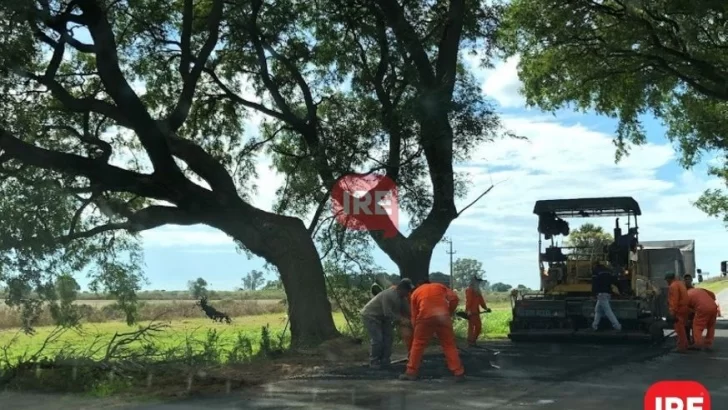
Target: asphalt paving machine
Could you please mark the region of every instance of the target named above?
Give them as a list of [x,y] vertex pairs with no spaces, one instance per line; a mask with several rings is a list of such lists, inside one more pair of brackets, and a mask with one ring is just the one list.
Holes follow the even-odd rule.
[[[514,341],[545,341],[559,339],[598,341],[608,340],[658,342],[663,340],[667,314],[665,273],[672,270],[678,274],[694,273],[694,252],[690,253],[694,247],[694,241],[669,241],[651,242],[649,247],[639,242],[638,217],[642,214],[639,205],[632,197],[605,197],[537,201],[533,212],[538,216],[540,291],[515,295],[512,299],[513,317],[510,326],[509,338]],[[598,265],[609,268],[616,278],[611,306],[622,326],[622,332],[611,331],[611,325],[605,317],[596,332],[592,330],[595,302],[591,287],[592,277]],[[557,237],[567,238],[570,232],[569,218],[614,218],[614,239],[611,243],[583,246],[566,246],[559,243]],[[693,260],[686,267],[686,255]],[[619,224],[623,220],[624,228]]]

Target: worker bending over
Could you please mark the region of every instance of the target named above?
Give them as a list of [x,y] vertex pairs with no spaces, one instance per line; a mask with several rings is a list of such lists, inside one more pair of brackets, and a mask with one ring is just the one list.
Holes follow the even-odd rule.
[[486,303],[482,294],[480,286],[483,280],[474,276],[471,279],[469,287],[465,290],[465,310],[468,317],[468,326],[467,341],[470,346],[476,346],[478,338],[482,329],[482,323],[480,315],[480,308],[487,310]]
[[394,330],[393,326],[394,322],[408,322],[410,318],[402,317],[403,305],[407,303],[407,297],[414,287],[410,279],[402,279],[398,285],[378,292],[361,310],[362,320],[370,339],[370,367],[379,368],[390,365]]
[[412,381],[417,379],[424,351],[433,335],[437,336],[446,359],[448,369],[453,373],[457,381],[464,380],[464,370],[458,352],[452,322],[452,317],[459,303],[459,299],[456,293],[444,285],[437,283],[423,282],[410,296],[410,305],[412,321],[414,325],[414,336],[411,350],[409,356],[406,372],[400,376],[400,380],[408,380]]
[[[715,335],[715,328],[718,315],[718,309],[715,294],[707,289],[692,288],[687,291],[688,299],[688,307],[694,312],[693,327],[692,332],[694,339],[694,348],[701,349],[711,350]],[[703,330],[707,330],[706,338],[703,338]]]
[[689,311],[687,289],[684,283],[676,278],[675,273],[669,272],[665,275],[665,279],[668,285],[668,303],[670,315],[674,318],[674,329],[677,336],[677,347],[676,352],[681,353],[687,352],[689,344],[685,327],[689,315]]

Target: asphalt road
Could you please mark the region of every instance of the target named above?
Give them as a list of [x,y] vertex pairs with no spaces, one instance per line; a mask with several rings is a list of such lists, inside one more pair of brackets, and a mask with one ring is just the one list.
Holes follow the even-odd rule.
[[[34,409],[106,409],[155,410],[228,409],[254,410],[259,409],[387,409],[410,410],[420,409],[589,410],[615,409],[626,410],[641,410],[644,393],[653,382],[669,379],[686,379],[699,381],[707,387],[712,396],[713,410],[728,410],[728,329],[728,321],[721,321],[717,334],[716,351],[711,353],[695,352],[685,355],[667,353],[665,348],[674,345],[674,340],[668,340],[663,348],[629,345],[532,344],[489,343],[489,347],[501,351],[496,357],[484,350],[463,351],[461,356],[469,376],[467,382],[456,384],[449,380],[441,355],[428,356],[423,364],[422,380],[415,382],[402,382],[395,379],[403,369],[403,365],[388,371],[373,371],[363,367],[355,367],[306,379],[282,381],[217,397],[201,398],[170,403],[135,404],[67,397],[0,393],[0,407],[17,410]],[[728,312],[728,291],[719,295],[724,312]]]

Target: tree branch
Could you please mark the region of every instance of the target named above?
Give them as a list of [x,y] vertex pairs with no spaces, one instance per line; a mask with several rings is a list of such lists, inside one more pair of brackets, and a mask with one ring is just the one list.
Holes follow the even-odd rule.
[[193,16],[194,11],[193,0],[184,0],[180,48],[181,50],[181,57],[179,67],[179,71],[183,81],[187,81],[192,58],[191,43]]
[[0,127],[0,148],[3,152],[3,157],[16,159],[24,164],[43,169],[52,170],[68,174],[84,176],[94,184],[103,185],[104,190],[119,192],[131,192],[142,196],[164,200],[171,200],[167,190],[160,190],[153,176],[142,174],[116,167],[100,161],[72,154],[56,152],[27,143],[17,138],[5,128]]
[[149,114],[141,100],[128,83],[119,65],[116,40],[105,10],[104,11],[96,0],[78,0],[78,4],[83,13],[82,18],[87,26],[93,40],[97,66],[100,78],[106,91],[118,107],[123,107],[126,119],[131,122],[136,133],[149,156],[155,171],[165,176],[168,183],[173,184],[184,184],[188,182],[174,160],[168,147],[165,132]]
[[[222,19],[224,0],[213,0],[211,10],[207,20],[207,27],[209,34],[203,45],[199,54],[194,60],[194,66],[187,76],[187,74],[183,75],[184,81],[183,88],[176,105],[174,109],[167,119],[167,124],[171,132],[176,132],[183,124],[189,114],[199,79],[207,62],[219,39],[220,23]],[[180,70],[189,70],[190,57],[191,53],[189,42],[190,31],[185,32],[185,28],[191,29],[191,27],[185,27],[185,23],[191,26],[192,13],[192,0],[186,0],[185,7],[185,15],[183,19],[182,56],[180,64]],[[187,11],[188,5],[190,9],[188,18]],[[183,37],[187,34],[187,38]]]
[[469,208],[476,204],[479,200],[489,193],[495,186],[496,185],[492,185],[487,189],[473,201],[460,210],[457,214],[458,217],[463,213]]
[[181,159],[190,167],[190,169],[204,179],[216,193],[220,194],[229,198],[237,196],[237,189],[233,179],[225,167],[217,160],[196,143],[181,137],[174,135],[168,138],[170,147],[172,154]]
[[447,20],[441,39],[438,46],[438,54],[435,72],[437,84],[442,87],[441,92],[444,95],[451,96],[455,85],[458,55],[460,50],[459,48],[464,19],[465,5],[465,0],[450,0],[450,6],[448,11]]
[[407,20],[404,14],[404,10],[396,0],[375,0],[383,14],[388,24],[394,31],[397,37],[402,41],[414,64],[419,76],[420,83],[427,88],[432,88],[436,86],[436,78],[434,73],[428,56],[416,32],[412,26]]
[[175,207],[153,205],[142,209],[132,214],[130,218],[124,222],[114,222],[98,226],[84,231],[76,232],[69,232],[69,234],[59,239],[60,243],[67,243],[79,239],[88,238],[103,233],[115,230],[126,230],[133,233],[136,233],[170,224],[177,225],[192,225],[202,223],[202,218]]
[[208,74],[211,78],[220,88],[223,92],[223,95],[235,102],[240,104],[246,107],[254,109],[281,121],[287,122],[284,114],[267,107],[265,105],[247,100],[241,97],[236,93],[235,93],[226,85],[222,81],[216,73],[212,69],[206,68],[203,71]]

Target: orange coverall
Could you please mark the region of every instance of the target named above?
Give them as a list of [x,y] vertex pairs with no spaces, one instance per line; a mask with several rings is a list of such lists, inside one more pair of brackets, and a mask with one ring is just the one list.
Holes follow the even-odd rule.
[[406,371],[408,375],[417,377],[425,349],[432,336],[436,334],[444,354],[448,369],[456,376],[464,375],[464,369],[457,348],[451,318],[457,307],[459,302],[457,294],[447,287],[438,283],[429,283],[418,286],[410,296],[412,321],[414,328],[414,336]]
[[[693,288],[688,291],[688,302],[689,308],[695,312],[692,331],[696,347],[712,347],[715,335],[715,329],[718,312],[718,307],[716,302],[714,293],[706,289]],[[707,329],[707,335],[703,340],[703,331]]]
[[468,314],[468,333],[467,340],[469,344],[474,345],[477,341],[482,329],[482,323],[480,315],[480,308],[486,309],[486,303],[481,293],[469,287],[465,290],[465,310]]
[[668,301],[670,314],[675,318],[674,329],[677,336],[677,350],[682,352],[687,351],[689,344],[685,328],[689,315],[688,298],[687,289],[684,283],[678,280],[674,280],[669,286],[668,291]]

